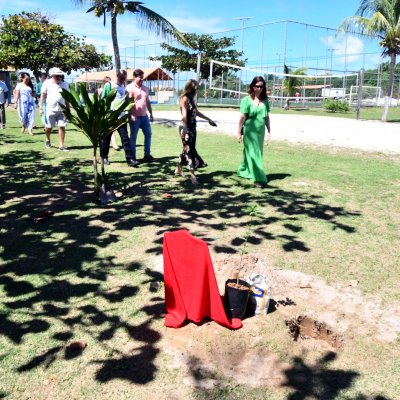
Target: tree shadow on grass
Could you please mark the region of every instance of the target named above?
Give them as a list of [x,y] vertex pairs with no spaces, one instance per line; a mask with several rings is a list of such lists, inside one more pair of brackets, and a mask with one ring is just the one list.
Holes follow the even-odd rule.
[[[360,376],[358,372],[351,370],[332,369],[329,365],[337,358],[337,354],[333,352],[326,352],[317,360],[315,364],[309,365],[299,356],[293,358],[289,367],[283,371],[284,378],[284,382],[281,387],[290,389],[290,393],[286,396],[287,400],[332,400],[345,398],[345,392],[353,386],[355,382]],[[219,398],[228,398],[233,400],[243,398],[243,391],[250,397],[254,394],[254,398],[259,398],[260,388],[254,389],[236,384],[220,376],[216,376],[211,370],[202,369],[201,362],[192,357],[188,364],[188,369],[197,385],[195,392],[198,399]],[[362,394],[358,394],[353,397],[356,400],[390,400],[381,395],[369,396]],[[206,389],[202,383],[211,379],[215,384],[212,389]],[[279,391],[279,388],[265,389],[262,391]],[[227,397],[220,396],[224,393]]]
[[[1,252],[0,287],[4,294],[0,312],[0,337],[7,338],[11,345],[37,347],[37,355],[20,365],[15,365],[15,372],[26,373],[37,368],[50,368],[53,363],[61,360],[68,361],[80,356],[80,352],[73,351],[66,346],[66,342],[77,336],[91,337],[98,346],[107,348],[107,342],[113,339],[118,330],[123,330],[133,342],[140,343],[132,357],[123,353],[97,362],[99,366],[98,379],[104,381],[119,377],[124,367],[119,368],[113,363],[127,365],[132,373],[134,363],[137,370],[131,380],[140,383],[152,381],[155,369],[154,358],[158,352],[156,344],[160,336],[151,326],[152,322],[160,318],[163,303],[158,299],[152,309],[133,302],[139,295],[141,282],[134,284],[123,281],[110,286],[107,280],[116,273],[142,271],[140,275],[144,284],[160,277],[145,268],[140,261],[126,265],[119,262],[115,256],[101,256],[101,251],[121,240],[121,235],[107,225],[110,217],[107,208],[97,208],[92,190],[90,168],[85,176],[82,172],[88,163],[73,159],[66,159],[56,166],[48,163],[41,152],[31,151],[16,151],[0,156],[0,163],[5,167],[0,173],[0,181],[2,229],[0,233],[2,246]],[[148,315],[147,321],[136,325],[128,321],[126,313],[121,312],[121,306],[130,307],[128,315],[134,312]],[[34,216],[44,210],[51,210],[55,213],[41,223],[35,223]],[[48,343],[42,342],[37,346],[35,336],[55,331]]]
[[[204,172],[200,174],[201,187],[186,186],[187,182],[181,180],[179,185],[171,185],[168,189],[169,198],[163,198],[164,186],[159,187],[151,184],[139,171],[138,178],[141,184],[134,188],[134,192],[141,195],[141,199],[149,198],[148,207],[148,213],[157,217],[159,229],[157,238],[154,242],[155,246],[148,249],[149,253],[161,254],[162,236],[165,231],[184,228],[188,225],[215,231],[225,231],[231,228],[238,228],[245,229],[249,219],[246,209],[249,204],[255,204],[262,208],[266,206],[272,207],[274,211],[274,217],[264,216],[255,219],[253,223],[255,245],[260,244],[265,240],[279,240],[282,244],[282,248],[287,252],[297,251],[308,252],[309,248],[306,243],[299,239],[298,233],[302,231],[302,220],[307,217],[322,221],[330,225],[333,230],[340,229],[350,234],[355,232],[355,227],[341,221],[361,214],[357,211],[349,211],[342,207],[334,206],[324,203],[322,196],[310,195],[301,192],[284,190],[271,184],[264,190],[255,190],[252,185],[238,180],[234,173],[225,171],[216,171],[208,173]],[[130,219],[122,222],[121,229],[127,229],[148,224],[143,219],[143,214],[136,214]],[[215,247],[216,251],[234,253],[238,251],[238,245],[233,242],[221,244],[220,240],[210,246]],[[281,234],[272,234],[269,226],[280,224],[288,232]],[[156,166],[150,165],[151,176],[157,175]],[[166,169],[170,162],[161,163],[162,169]],[[169,212],[170,209],[179,210],[178,212]],[[247,185],[248,190],[241,189]]]
[[292,361],[292,365],[284,372],[286,376],[286,381],[285,386],[293,389],[293,392],[288,396],[288,400],[323,399],[337,399],[341,391],[351,387],[353,381],[359,377],[359,373],[349,370],[349,371],[329,369],[329,364],[335,360],[337,356],[335,352],[327,352],[313,365],[307,365],[301,357],[294,357]]
[[[146,253],[161,255],[163,234],[167,231],[195,226],[197,232],[202,231],[211,248],[218,252],[236,253],[241,244],[234,238],[219,241],[214,237],[231,229],[243,230],[248,224],[248,214],[245,209],[248,203],[271,207],[274,215],[265,215],[254,220],[254,231],[248,243],[256,247],[267,241],[280,241],[284,250],[306,252],[310,249],[298,236],[302,229],[302,218],[309,217],[351,234],[355,229],[344,221],[360,213],[325,204],[322,197],[282,189],[271,184],[264,190],[255,189],[251,183],[237,179],[234,173],[223,170],[199,173],[202,186],[194,188],[188,180],[170,177],[176,162],[175,157],[164,157],[136,169],[108,170],[115,188],[124,192],[123,201],[102,207],[96,204],[91,187],[91,162],[80,156],[83,149],[76,149],[76,158],[65,158],[56,165],[40,151],[13,151],[0,156],[0,190],[2,229],[0,233],[2,266],[0,270],[0,286],[6,295],[0,314],[0,334],[16,346],[31,343],[36,335],[52,332],[51,339],[44,350],[38,349],[38,354],[15,368],[20,374],[39,367],[49,368],[56,360],[71,360],[80,355],[66,352],[65,342],[79,335],[89,335],[99,347],[111,352],[111,356],[92,361],[98,368],[95,378],[103,383],[117,378],[141,384],[153,381],[156,372],[155,359],[159,351],[157,346],[160,336],[153,326],[163,315],[163,297],[157,297],[143,305],[141,286],[162,279],[160,275],[136,260],[127,265],[114,255],[104,255],[104,251],[127,239],[125,234],[152,227],[155,234],[147,239]],[[134,344],[130,350],[117,350],[109,344],[119,330],[124,332]],[[141,279],[134,284],[120,281],[110,284],[110,279],[141,271]],[[32,218],[45,210],[53,211],[52,216],[37,224]],[[285,233],[272,233],[270,226],[281,225]],[[144,314],[146,318],[131,321],[131,316]],[[283,173],[271,181],[284,179]],[[167,191],[172,197],[162,197]],[[125,306],[131,312],[123,312]]]

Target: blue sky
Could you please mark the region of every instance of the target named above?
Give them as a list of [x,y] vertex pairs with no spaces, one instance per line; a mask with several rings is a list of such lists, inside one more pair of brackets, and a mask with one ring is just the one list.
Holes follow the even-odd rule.
[[[301,67],[307,57],[307,66],[320,69],[329,68],[340,70],[375,66],[379,61],[379,48],[376,41],[364,40],[351,36],[347,37],[347,54],[345,58],[345,47],[346,41],[343,36],[335,38],[334,32],[294,23],[288,23],[286,48],[284,43],[285,33],[285,23],[267,25],[261,28],[261,24],[275,21],[290,20],[325,27],[336,28],[347,16],[354,15],[361,0],[271,0],[267,1],[219,0],[174,0],[150,0],[143,2],[145,6],[164,16],[180,30],[201,33],[231,32],[219,34],[227,36],[236,35],[236,48],[241,49],[242,29],[242,21],[234,18],[253,17],[245,21],[244,42],[245,57],[249,60],[249,66],[268,65],[272,67],[281,64],[285,56],[288,66]],[[78,7],[72,0],[12,0],[0,0],[0,14],[5,15],[37,10],[53,17],[56,22],[64,26],[65,30],[79,36],[86,36],[86,41],[97,46],[101,50],[112,55],[112,49],[109,23],[103,28],[102,20],[84,12],[89,6]],[[121,16],[118,21],[118,35],[122,61],[132,66],[134,54],[136,64],[144,64],[149,55],[160,54],[160,49],[154,43],[163,42],[161,38],[154,37],[136,27],[134,16]],[[365,52],[370,54],[361,56]]]

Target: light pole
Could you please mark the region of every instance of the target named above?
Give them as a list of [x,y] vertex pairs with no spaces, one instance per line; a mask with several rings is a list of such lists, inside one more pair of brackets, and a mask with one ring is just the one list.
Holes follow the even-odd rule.
[[[104,56],[105,52],[105,49],[108,47],[106,45],[102,45],[101,47],[100,45],[101,51],[101,52]],[[104,67],[103,68],[104,70]]]
[[138,39],[133,39],[133,44],[134,42],[133,48],[134,52],[133,61],[133,67],[135,70],[135,66],[136,50],[136,42],[140,40]]
[[[254,18],[252,17],[237,17],[232,19],[236,20],[240,20],[242,21],[241,36],[241,42],[242,62],[243,60],[244,40],[244,26],[245,20],[248,20]],[[240,102],[240,94],[241,88],[242,74],[242,70],[240,70],[240,77],[238,91],[239,92],[238,94],[239,104]]]

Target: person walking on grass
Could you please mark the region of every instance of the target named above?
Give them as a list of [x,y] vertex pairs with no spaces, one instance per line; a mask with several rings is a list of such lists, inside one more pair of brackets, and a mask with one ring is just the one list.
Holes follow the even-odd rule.
[[153,122],[153,116],[152,109],[148,93],[148,88],[143,84],[144,72],[140,69],[135,69],[133,73],[133,82],[127,86],[127,93],[134,103],[132,110],[131,108],[130,131],[130,143],[135,160],[136,158],[136,145],[138,132],[140,128],[144,135],[144,161],[150,161],[155,160],[151,154],[151,146],[152,132],[150,122]]
[[6,116],[5,109],[8,107],[9,103],[8,98],[8,94],[9,90],[6,84],[1,79],[0,82],[0,129],[5,129],[6,127]]
[[263,165],[263,153],[265,134],[267,128],[267,143],[270,139],[270,123],[269,112],[270,108],[266,91],[266,84],[264,78],[259,75],[253,78],[248,91],[249,95],[243,98],[240,103],[240,111],[241,115],[239,121],[237,136],[239,144],[243,141],[244,145],[243,154],[243,159],[238,169],[237,174],[241,177],[249,179],[253,181],[256,187],[262,188],[267,185],[267,180]]
[[41,92],[41,91],[43,83],[47,78],[47,77],[46,73],[41,73],[40,75],[40,79],[38,83],[36,83],[35,88],[36,95],[36,99],[37,105],[40,100]]
[[[116,90],[116,96],[114,100],[111,105],[111,109],[117,108],[118,105],[122,103],[127,95],[125,84],[127,77],[127,71],[124,69],[120,69],[116,74],[116,78],[115,82],[110,82],[110,88]],[[127,127],[127,122],[117,129],[121,139],[122,144],[125,154],[127,164],[131,167],[136,167],[138,163],[133,155],[129,139]],[[108,157],[110,148],[111,134],[104,138],[101,142],[100,151],[102,157],[105,165],[109,165],[110,163]]]
[[198,183],[195,173],[196,168],[206,167],[207,165],[197,152],[196,147],[196,140],[197,136],[196,125],[197,125],[196,118],[198,116],[208,121],[211,126],[217,126],[215,122],[200,112],[197,108],[195,100],[198,89],[198,82],[190,78],[186,83],[179,103],[182,116],[182,124],[179,128],[179,132],[183,146],[181,154],[179,156],[179,164],[175,171],[175,175],[179,175],[184,176],[182,168],[187,164],[191,176],[191,180],[194,185],[197,185]]
[[[40,106],[39,109],[41,115],[45,115],[45,131],[46,137],[45,148],[51,148],[50,136],[53,127],[57,125],[58,126],[59,140],[59,150],[64,152],[69,151],[64,145],[65,135],[65,128],[67,124],[66,118],[62,111],[61,104],[69,108],[69,105],[61,95],[63,89],[69,91],[69,86],[64,80],[64,72],[56,67],[50,70],[49,79],[45,80],[42,85],[41,90]],[[45,114],[43,109],[45,104],[46,107]]]
[[14,108],[18,110],[18,114],[20,123],[22,125],[21,129],[21,133],[25,133],[25,129],[28,129],[29,135],[33,137],[33,128],[35,124],[35,120],[36,108],[35,99],[36,95],[29,74],[24,72],[25,73],[21,73],[21,77],[22,81],[16,85],[15,91]]

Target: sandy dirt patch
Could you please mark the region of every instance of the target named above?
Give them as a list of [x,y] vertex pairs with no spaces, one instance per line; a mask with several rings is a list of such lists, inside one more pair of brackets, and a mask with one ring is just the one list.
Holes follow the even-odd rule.
[[[244,319],[242,328],[236,331],[231,331],[211,321],[200,325],[190,323],[179,329],[164,328],[163,347],[172,357],[175,363],[170,367],[183,369],[186,375],[185,384],[206,389],[214,387],[219,381],[226,380],[257,387],[276,387],[285,385],[288,363],[282,361],[278,354],[266,346],[265,332],[271,322],[272,314],[278,318],[276,333],[279,337],[287,337],[288,342],[293,343],[293,352],[300,347],[317,350],[340,352],[361,336],[380,342],[394,342],[400,333],[400,318],[399,307],[386,308],[379,299],[364,296],[357,287],[357,281],[349,281],[342,285],[330,286],[323,279],[294,271],[275,269],[268,265],[262,257],[246,255],[241,276],[246,276],[252,272],[257,272],[266,276],[271,286],[270,314],[266,317],[257,316]],[[212,257],[220,293],[223,294],[224,282],[239,265],[240,255],[216,254]],[[303,320],[296,338],[291,331],[291,322]],[[158,270],[162,264],[162,257],[157,260]]]

